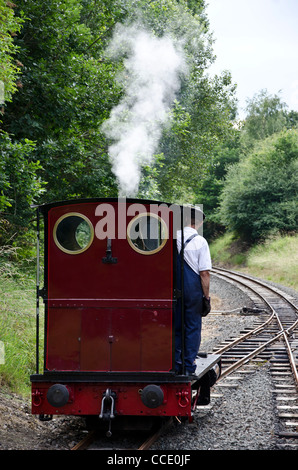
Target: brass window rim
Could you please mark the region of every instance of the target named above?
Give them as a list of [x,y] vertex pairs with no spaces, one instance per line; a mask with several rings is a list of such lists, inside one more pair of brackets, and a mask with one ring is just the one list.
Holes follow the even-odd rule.
[[[53,229],[53,236],[55,243],[60,250],[68,254],[76,255],[85,252],[91,245],[94,239],[94,229],[93,225],[87,216],[78,212],[69,212],[69,213],[62,215],[56,222]],[[69,250],[63,247],[59,242],[57,236],[57,230],[58,226],[62,221],[63,220],[72,216],[76,216],[82,219],[87,222],[88,226],[90,227],[91,233],[90,239],[87,245],[84,247],[78,250]]]
[[[129,223],[127,227],[127,240],[129,244],[133,249],[135,251],[143,255],[152,255],[162,250],[166,243],[167,243],[168,237],[168,228],[164,220],[160,217],[157,214],[148,212],[144,212],[133,217]],[[130,230],[135,221],[140,218],[147,216],[155,218],[161,222],[161,224],[165,231],[165,235],[159,247],[153,250],[147,250],[149,251],[142,250],[136,247],[129,236]]]

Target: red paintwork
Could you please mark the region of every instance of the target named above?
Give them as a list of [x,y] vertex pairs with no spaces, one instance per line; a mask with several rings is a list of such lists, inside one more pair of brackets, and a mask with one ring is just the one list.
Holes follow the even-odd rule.
[[[173,288],[172,284],[173,244],[171,229],[169,239],[161,251],[151,255],[145,255],[135,252],[126,239],[112,239],[112,256],[118,258],[117,264],[103,264],[101,258],[106,256],[107,241],[99,239],[95,236],[92,244],[85,252],[73,255],[61,251],[54,242],[53,229],[56,222],[61,216],[70,212],[77,212],[87,216],[95,228],[101,217],[94,215],[99,203],[93,202],[58,206],[50,209],[48,213],[48,295],[46,365],[46,370],[69,371],[168,371],[172,369],[172,308]],[[116,236],[118,232],[118,204],[113,202],[116,218]],[[127,225],[134,216],[127,216]],[[149,213],[149,205],[145,206]]]
[[[189,421],[192,422],[191,409],[191,388],[190,383],[186,384],[160,384],[164,394],[164,401],[159,407],[152,409],[145,406],[142,402],[140,392],[147,384],[137,384],[117,383],[110,385],[111,390],[116,393],[115,406],[115,411],[117,416],[125,415],[132,416],[140,415],[143,416],[173,416],[188,417]],[[53,384],[49,383],[43,383],[41,384],[33,384],[32,391],[32,413],[37,414],[52,415],[56,414],[69,415],[99,415],[101,410],[101,401],[107,387],[105,384],[87,383],[74,383],[66,384],[69,391],[69,401],[65,406],[58,408],[51,406],[46,399],[47,390]]]
[[171,310],[167,309],[153,309],[95,308],[49,308],[47,370],[94,371],[167,371],[172,368]]
[[[144,380],[126,383],[125,372],[137,372],[140,377],[143,372],[167,373],[173,369],[173,335],[172,326],[173,292],[173,244],[172,221],[168,211],[166,217],[169,233],[169,239],[163,248],[155,254],[146,255],[135,252],[125,238],[112,239],[112,256],[118,259],[117,264],[104,264],[101,259],[106,256],[107,241],[98,239],[95,234],[92,245],[82,253],[73,255],[61,251],[53,240],[53,231],[56,221],[65,214],[72,212],[80,213],[88,217],[94,228],[100,219],[95,213],[100,202],[79,202],[50,208],[45,214],[48,219],[47,247],[48,257],[46,316],[45,372],[42,380],[32,381],[32,413],[42,415],[66,414],[71,415],[99,415],[103,396],[108,388],[116,393],[115,409],[118,415],[167,416],[187,416],[191,422],[191,383],[165,383],[160,385],[164,394],[164,402],[154,410],[142,404],[140,392],[147,384]],[[59,408],[52,407],[46,399],[47,391],[55,382],[48,380],[45,373],[68,371],[73,376],[77,371],[84,372],[117,372],[124,373],[119,383],[100,382],[100,378],[93,383],[84,381],[65,382],[70,394],[69,403]],[[118,202],[109,202],[115,208],[117,235]],[[126,216],[125,235],[127,225],[134,216]],[[144,204],[149,213],[149,205]]]

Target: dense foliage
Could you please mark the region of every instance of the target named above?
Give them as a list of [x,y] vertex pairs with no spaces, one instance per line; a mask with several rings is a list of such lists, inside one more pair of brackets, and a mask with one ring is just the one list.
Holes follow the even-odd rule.
[[[20,32],[14,36],[13,49],[8,52],[2,49],[12,67],[17,60],[19,76],[9,78],[11,88],[17,78],[18,88],[11,102],[6,101],[1,127],[5,133],[2,144],[6,157],[2,157],[1,165],[4,183],[1,188],[2,216],[11,222],[17,215],[21,220],[25,213],[22,205],[11,205],[13,191],[15,200],[19,199],[20,186],[11,177],[14,165],[17,169],[18,163],[11,152],[10,167],[7,166],[8,138],[12,149],[17,144],[19,155],[23,144],[29,173],[34,170],[34,181],[39,183],[28,188],[25,176],[22,191],[29,191],[28,200],[39,202],[77,197],[104,196],[116,196],[118,192],[116,179],[112,171],[108,153],[108,140],[102,131],[101,125],[109,116],[113,107],[117,105],[124,91],[115,76],[123,69],[123,59],[110,59],[106,54],[106,50],[118,22],[129,25],[136,22],[156,37],[167,35],[182,42],[189,70],[188,76],[182,80],[180,92],[171,114],[171,125],[165,128],[153,167],[144,166],[139,196],[143,195],[181,201],[193,199],[200,178],[206,173],[213,147],[231,131],[231,118],[235,110],[231,78],[227,73],[212,80],[207,76],[206,71],[213,60],[212,43],[208,30],[208,22],[204,9],[204,1],[192,2],[169,0],[150,2],[142,0],[137,4],[132,0],[93,1],[79,0],[49,0],[33,2],[19,0],[16,5],[9,5],[1,0],[1,6],[11,18],[14,10],[15,28],[18,32],[21,17],[23,22]],[[44,183],[46,192],[40,190]]]
[[[117,196],[118,186],[109,155],[110,141],[102,127],[124,95],[126,83],[125,55],[115,58],[106,53],[119,23],[125,28],[135,25],[157,38],[168,37],[183,50],[188,72],[180,77],[181,83],[162,133],[152,164],[143,164],[138,196],[175,202],[202,202],[208,216],[207,235],[212,236],[227,228],[234,229],[242,236],[248,236],[247,219],[253,210],[255,219],[252,238],[257,239],[272,229],[296,230],[293,203],[295,184],[293,176],[288,191],[285,187],[286,175],[293,175],[297,157],[295,147],[298,133],[283,130],[296,129],[298,113],[288,112],[278,96],[270,96],[264,91],[249,101],[245,122],[235,127],[236,112],[235,87],[228,72],[211,79],[207,70],[214,60],[210,30],[204,0],[159,0],[154,2],[127,0],[54,0],[32,1],[20,0],[15,4],[0,0],[0,84],[5,91],[1,110],[0,151],[0,244],[19,243],[21,235],[30,227],[32,215],[30,204],[78,197]],[[268,210],[271,202],[284,224],[278,223]]]
[[294,232],[297,228],[298,214],[297,200],[298,140],[298,129],[293,129],[276,133],[265,140],[236,165],[232,166],[228,171],[224,188],[222,194],[222,200],[220,212],[221,218],[225,225],[245,239],[253,242],[265,238],[274,233]]
[[15,92],[19,84],[17,80],[18,73],[22,65],[18,60],[14,60],[14,55],[17,53],[18,49],[14,41],[14,37],[16,37],[20,30],[22,25],[22,18],[16,18],[13,11],[8,2],[1,0],[0,3],[0,36],[1,40],[0,53],[0,105],[3,105],[5,101],[11,101],[12,94]]
[[278,95],[269,95],[265,89],[248,101],[246,118],[234,130],[234,134],[216,149],[213,155],[213,164],[207,177],[202,183],[198,192],[198,198],[204,201],[204,208],[209,214],[205,232],[208,237],[214,238],[227,230],[232,232],[246,242],[251,243],[263,240],[270,235],[278,233],[292,233],[297,231],[297,204],[298,112],[288,111]]

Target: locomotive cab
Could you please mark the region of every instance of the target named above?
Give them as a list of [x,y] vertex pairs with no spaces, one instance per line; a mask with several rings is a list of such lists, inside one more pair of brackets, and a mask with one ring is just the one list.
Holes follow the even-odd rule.
[[[184,296],[176,287],[176,240],[177,220],[181,220],[181,207],[153,201],[104,199],[89,199],[47,204],[37,207],[37,217],[44,216],[44,286],[40,290],[38,274],[37,297],[37,356],[36,373],[31,376],[32,388],[32,414],[38,414],[42,419],[61,414],[88,416],[98,416],[100,420],[110,420],[121,416],[158,417],[177,416],[192,419],[194,390],[202,390],[197,395],[206,403],[215,372],[215,367],[219,362],[219,356],[198,357],[196,375],[192,377],[175,373],[174,361],[175,339],[174,312],[178,296]],[[43,298],[45,310],[43,373],[39,373],[39,296]]]

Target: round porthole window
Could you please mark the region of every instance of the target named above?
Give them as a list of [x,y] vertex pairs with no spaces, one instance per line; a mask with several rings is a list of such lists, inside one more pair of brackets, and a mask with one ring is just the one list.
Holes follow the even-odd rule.
[[88,249],[92,242],[94,237],[94,231],[93,226],[87,217],[78,213],[68,213],[59,218],[55,224],[53,234],[56,245],[63,251],[70,254],[78,254]]
[[132,248],[139,253],[148,255],[153,254],[161,250],[167,242],[168,232],[166,224],[161,218],[154,214],[150,213],[143,213],[145,214],[140,214],[133,218],[128,225],[127,232],[127,239]]

